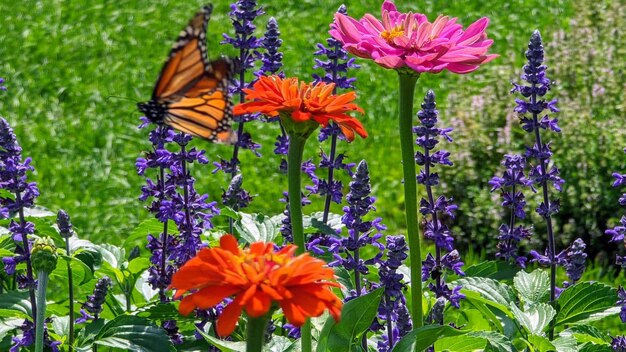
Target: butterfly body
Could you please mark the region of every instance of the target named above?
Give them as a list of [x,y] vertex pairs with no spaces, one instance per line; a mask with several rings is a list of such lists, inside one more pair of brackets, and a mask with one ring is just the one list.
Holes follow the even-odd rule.
[[152,100],[144,103],[138,103],[138,108],[151,122],[156,123],[163,123],[165,116],[167,116],[168,107],[167,103],[161,103]]
[[212,5],[207,5],[199,11],[180,34],[174,45],[157,81],[150,101],[138,104],[138,108],[151,121],[158,124],[164,123],[178,130],[213,142],[231,144],[236,143],[236,134],[231,130],[230,126],[232,119],[232,105],[228,96],[227,87],[234,70],[233,62],[227,58],[221,58],[210,62],[207,57],[206,32],[212,9]]

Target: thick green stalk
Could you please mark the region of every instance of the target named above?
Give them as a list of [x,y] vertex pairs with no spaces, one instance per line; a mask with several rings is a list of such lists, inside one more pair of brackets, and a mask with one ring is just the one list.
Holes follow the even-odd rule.
[[43,352],[44,338],[44,330],[46,310],[46,289],[48,284],[49,278],[49,273],[44,270],[40,270],[37,277],[38,281],[36,292],[37,306],[38,307],[36,321],[36,329],[35,348],[35,352]]
[[[301,166],[306,138],[292,133],[289,137],[288,162],[288,193],[292,232],[294,243],[297,247],[296,254],[303,254],[306,250],[303,223],[303,218],[301,200]],[[310,320],[301,327],[301,348],[302,352],[312,352],[312,341]]]
[[405,210],[407,233],[409,248],[411,283],[410,287],[411,295],[410,310],[414,327],[419,329],[423,324],[422,299],[423,296],[421,275],[422,267],[421,244],[418,224],[417,211],[417,195],[416,172],[414,150],[414,140],[412,131],[413,125],[412,121],[413,115],[413,102],[415,86],[418,76],[413,73],[405,74],[399,72],[399,131],[401,146],[404,182]]
[[246,352],[261,352],[265,341],[265,333],[267,324],[272,313],[269,313],[265,315],[258,318],[254,318],[248,317],[246,328]]

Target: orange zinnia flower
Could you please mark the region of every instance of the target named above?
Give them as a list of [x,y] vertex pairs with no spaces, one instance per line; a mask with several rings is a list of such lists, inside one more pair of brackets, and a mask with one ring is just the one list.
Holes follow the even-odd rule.
[[359,121],[345,113],[349,111],[357,111],[363,113],[362,109],[352,102],[356,99],[356,92],[350,92],[338,95],[333,95],[334,84],[327,84],[322,82],[312,85],[301,82],[296,78],[283,78],[275,76],[261,76],[251,89],[244,89],[247,99],[254,101],[237,105],[234,109],[234,114],[238,115],[248,113],[261,113],[273,117],[283,114],[288,114],[295,123],[314,121],[326,127],[331,119],[339,126],[344,134],[350,141],[354,140],[355,132],[366,139],[367,133]]
[[220,238],[220,247],[202,249],[197,256],[188,261],[173,276],[170,288],[177,289],[174,298],[179,298],[188,292],[192,292],[183,297],[179,308],[180,314],[187,315],[196,308],[207,309],[223,301],[225,297],[235,296],[234,300],[227,305],[218,319],[216,327],[218,335],[223,336],[231,335],[244,308],[249,317],[258,318],[269,312],[273,302],[278,303],[290,323],[296,326],[302,326],[307,318],[321,315],[326,308],[338,322],[343,302],[328,288],[340,286],[335,282],[334,270],[326,267],[324,261],[311,257],[307,253],[294,257],[296,246],[290,245],[275,253],[273,243],[255,242],[246,250],[239,249],[236,238],[231,235],[226,235]]

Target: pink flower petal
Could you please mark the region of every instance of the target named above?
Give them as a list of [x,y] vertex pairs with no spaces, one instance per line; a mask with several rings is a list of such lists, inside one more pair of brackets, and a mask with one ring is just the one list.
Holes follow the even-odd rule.
[[376,63],[386,68],[393,69],[399,68],[405,66],[404,62],[401,57],[397,56],[385,56],[375,59]]
[[469,73],[474,71],[480,67],[479,65],[469,65],[458,63],[451,63],[446,66],[449,71],[460,74],[464,74]]
[[472,44],[478,40],[481,36],[485,35],[484,32],[489,23],[489,18],[484,17],[471,24],[466,30],[462,37],[459,39],[458,44],[463,45],[468,45]]
[[385,0],[382,5],[381,10],[381,12],[386,11],[392,12],[397,12],[397,9],[395,5],[392,1],[388,0]]

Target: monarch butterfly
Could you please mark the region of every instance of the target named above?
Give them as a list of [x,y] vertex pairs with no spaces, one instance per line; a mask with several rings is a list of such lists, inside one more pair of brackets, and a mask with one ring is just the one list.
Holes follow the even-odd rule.
[[138,108],[150,120],[155,123],[164,123],[178,130],[213,142],[231,144],[235,143],[237,139],[236,134],[230,128],[232,117],[232,106],[227,93],[227,86],[234,70],[234,62],[225,57],[209,62],[207,58],[206,33],[213,5],[207,4],[199,11],[180,34],[173,46],[156,83],[150,101],[138,104]]

